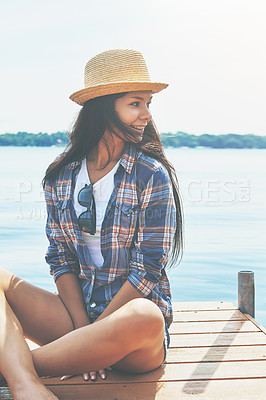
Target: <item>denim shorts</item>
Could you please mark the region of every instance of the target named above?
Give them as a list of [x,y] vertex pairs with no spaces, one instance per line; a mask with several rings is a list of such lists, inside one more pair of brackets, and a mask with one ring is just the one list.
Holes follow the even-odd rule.
[[165,328],[164,345],[165,355],[164,360],[162,364],[165,362],[167,356],[169,345],[170,347],[170,335],[167,327],[165,324]]

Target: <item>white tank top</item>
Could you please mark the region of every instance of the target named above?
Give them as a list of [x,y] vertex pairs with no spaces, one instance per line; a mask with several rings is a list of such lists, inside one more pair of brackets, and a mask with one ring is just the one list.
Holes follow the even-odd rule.
[[[120,161],[111,170],[93,185],[93,193],[95,201],[96,209],[96,231],[95,235],[91,235],[88,233],[82,231],[82,236],[89,249],[90,254],[94,263],[97,268],[101,267],[104,261],[102,256],[100,244],[100,239],[101,227],[104,217],[106,208],[113,190],[114,188],[114,176],[118,168]],[[74,192],[74,207],[77,217],[77,219],[82,212],[86,211],[86,207],[81,206],[78,201],[78,194],[81,189],[85,186],[85,184],[89,185],[90,181],[87,169],[86,157],[82,162],[80,171],[77,176]]]

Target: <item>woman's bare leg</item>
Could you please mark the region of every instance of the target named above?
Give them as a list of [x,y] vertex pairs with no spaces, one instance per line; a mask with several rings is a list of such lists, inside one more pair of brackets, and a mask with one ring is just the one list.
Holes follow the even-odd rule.
[[40,382],[34,367],[31,354],[23,336],[23,330],[18,320],[6,300],[3,291],[0,294],[0,337],[1,371],[6,378],[8,384],[14,399],[22,400],[39,399],[56,399]]
[[139,372],[146,372],[156,368],[162,363],[164,356],[164,349],[163,345],[164,335],[164,320],[161,312],[157,306],[149,300],[145,299],[134,299],[129,302],[105,318],[93,324],[71,332],[53,342],[32,351],[35,368],[40,376],[51,375],[59,376],[67,374],[77,374],[89,371],[99,370],[115,364],[115,367],[124,371]]
[[[66,310],[57,296],[49,293],[30,285],[6,271],[1,269],[0,276],[0,371],[6,379],[14,399],[23,400],[56,399],[56,397],[41,383],[35,370],[31,353],[24,339],[24,331],[32,331],[35,340],[39,342],[47,342],[56,338],[63,334],[68,332],[73,329],[71,320]],[[23,322],[22,325],[14,312],[14,308]],[[57,315],[58,320],[56,324],[52,319]]]
[[[32,367],[32,359],[23,339],[23,333],[41,344],[50,343],[32,352],[35,369],[39,376],[74,374],[98,370],[114,364],[116,368],[134,372],[144,372],[157,368],[163,360],[164,354],[163,342],[164,334],[164,321],[160,310],[154,303],[145,299],[134,299],[107,317],[86,327],[73,331],[72,321],[58,296],[34,287],[15,277],[5,271],[0,277],[2,295],[2,319],[6,325],[0,323],[4,333],[13,330],[13,337],[6,335],[0,348],[1,355],[5,361],[0,365],[0,369],[8,381],[15,399],[31,399],[33,383],[37,389],[36,373]],[[26,394],[26,386],[31,388],[30,395],[21,398],[15,395],[23,385],[23,393]],[[43,399],[35,394],[33,400]],[[16,360],[12,364],[9,360]],[[28,373],[25,378],[25,369]],[[18,361],[20,365],[18,374]]]

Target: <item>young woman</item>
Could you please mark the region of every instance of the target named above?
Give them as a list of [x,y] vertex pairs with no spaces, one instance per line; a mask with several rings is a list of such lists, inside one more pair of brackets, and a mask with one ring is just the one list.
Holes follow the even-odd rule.
[[[166,272],[166,265],[177,260],[182,248],[182,220],[181,205],[174,171],[164,154],[149,108],[153,94],[165,88],[167,84],[151,82],[146,64],[141,53],[131,50],[110,50],[93,57],[85,67],[85,88],[71,95],[71,99],[83,106],[70,135],[70,142],[64,153],[49,166],[44,179],[44,187],[48,218],[46,230],[49,242],[46,258],[56,282],[58,294],[50,293],[29,284],[5,270],[1,270],[0,353],[0,370],[10,386],[14,399],[56,399],[39,381],[38,376],[60,376],[68,374],[83,374],[84,379],[96,379],[96,370],[104,380],[107,367],[140,374],[155,369],[163,363],[169,343],[168,329],[172,321],[172,313],[170,287]],[[24,340],[24,335],[42,346],[30,352]]]

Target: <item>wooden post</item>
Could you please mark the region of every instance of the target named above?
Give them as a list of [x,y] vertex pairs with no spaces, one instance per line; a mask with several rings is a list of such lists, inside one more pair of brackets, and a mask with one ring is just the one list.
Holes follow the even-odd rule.
[[255,315],[255,299],[254,276],[254,272],[250,271],[240,271],[238,274],[238,308],[242,313],[251,315],[254,319]]

